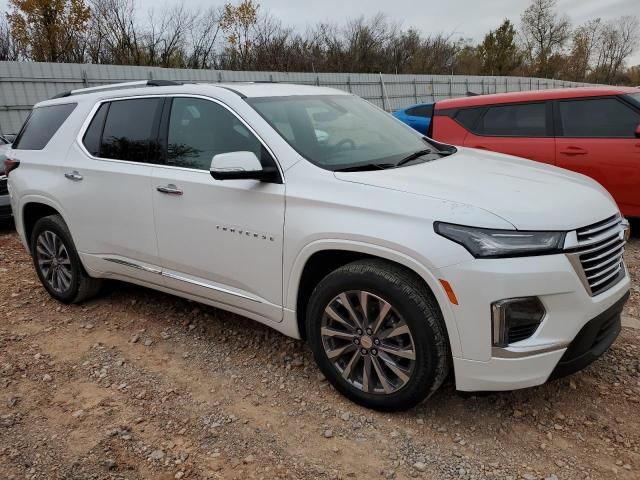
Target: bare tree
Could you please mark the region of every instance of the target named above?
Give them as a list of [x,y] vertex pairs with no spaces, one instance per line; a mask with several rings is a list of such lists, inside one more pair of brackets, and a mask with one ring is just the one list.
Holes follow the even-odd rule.
[[637,48],[640,41],[640,23],[637,17],[625,16],[608,23],[602,28],[598,40],[599,45],[597,59],[593,72],[592,79],[597,82],[604,83],[613,83],[617,81],[617,77],[621,74],[626,61]]
[[187,58],[186,66],[190,68],[201,69],[216,67],[216,54],[215,50],[221,28],[220,21],[223,9],[212,7],[207,10],[196,15],[190,34],[190,52]]
[[532,73],[538,76],[551,78],[556,76],[561,65],[558,59],[563,53],[570,34],[570,24],[567,17],[559,15],[556,11],[557,0],[533,0],[531,4],[524,12],[521,17],[521,36],[524,48]]

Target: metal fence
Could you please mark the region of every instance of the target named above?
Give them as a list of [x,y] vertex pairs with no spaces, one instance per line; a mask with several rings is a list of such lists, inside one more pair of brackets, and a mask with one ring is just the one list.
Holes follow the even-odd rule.
[[578,83],[536,78],[479,76],[441,75],[409,75],[375,74],[263,72],[180,69],[107,65],[21,62],[0,62],[0,133],[17,133],[33,104],[53,96],[61,91],[127,81],[150,79],[161,79],[194,82],[249,82],[254,81],[305,84],[337,88],[351,92],[389,111],[416,103],[436,101],[465,95],[469,93],[482,94],[582,86]]

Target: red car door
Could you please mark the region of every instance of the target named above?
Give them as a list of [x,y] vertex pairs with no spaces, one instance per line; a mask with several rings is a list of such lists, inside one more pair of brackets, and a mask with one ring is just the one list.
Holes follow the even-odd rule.
[[623,214],[630,217],[640,217],[640,138],[636,138],[636,131],[640,123],[640,111],[619,97],[612,96],[603,98],[565,100],[556,103],[556,117],[558,124],[556,144],[558,166],[584,174],[596,180],[608,190],[616,201]]
[[533,102],[514,104],[489,106],[472,130],[466,137],[463,145],[473,148],[485,149],[551,164],[555,164],[555,140],[553,136],[551,102]]

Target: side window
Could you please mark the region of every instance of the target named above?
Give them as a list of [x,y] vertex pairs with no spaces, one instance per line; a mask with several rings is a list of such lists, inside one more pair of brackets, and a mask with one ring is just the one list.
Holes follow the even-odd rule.
[[87,150],[92,156],[99,157],[100,155],[100,146],[103,129],[109,104],[104,102],[98,109],[85,133],[83,139],[83,143]]
[[21,130],[13,145],[13,149],[28,150],[42,150],[75,108],[77,103],[68,104],[54,105],[36,108],[31,113]]
[[269,156],[258,139],[231,113],[225,108],[214,102],[196,98],[178,97],[173,99],[169,121],[166,164],[170,165],[209,171],[213,156],[218,154],[239,151],[250,151],[255,153],[265,167],[269,162]]
[[489,107],[478,126],[478,132],[485,135],[498,136],[541,137],[547,136],[547,111],[546,104],[542,103],[536,103],[534,104],[526,104],[495,106]]
[[141,98],[137,99],[112,101],[109,105],[103,130],[99,153],[101,158],[135,161],[140,162],[155,163],[158,159],[153,157],[154,147],[156,140],[154,133],[154,127],[159,116],[163,99],[155,98]]
[[614,98],[567,101],[559,101],[559,108],[562,125],[562,137],[603,137],[634,138],[636,129],[640,123],[640,115],[631,108]]
[[412,108],[407,111],[408,115],[428,118],[432,117],[433,113],[433,105],[421,105]]
[[464,126],[467,130],[474,131],[477,121],[481,114],[484,108],[466,108],[458,111],[455,115],[454,119]]

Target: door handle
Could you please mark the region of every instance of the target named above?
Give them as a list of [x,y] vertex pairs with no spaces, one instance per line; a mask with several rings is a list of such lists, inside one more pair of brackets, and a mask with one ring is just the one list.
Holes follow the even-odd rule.
[[183,191],[181,189],[177,188],[175,184],[169,184],[165,186],[159,186],[155,188],[159,192],[170,195],[176,195],[178,196],[183,195]]
[[582,148],[573,146],[569,146],[565,150],[561,150],[560,153],[566,155],[584,155],[588,153],[588,151]]
[[68,172],[64,174],[65,177],[70,180],[75,181],[79,181],[83,180],[83,176],[76,170],[71,171],[73,172]]

